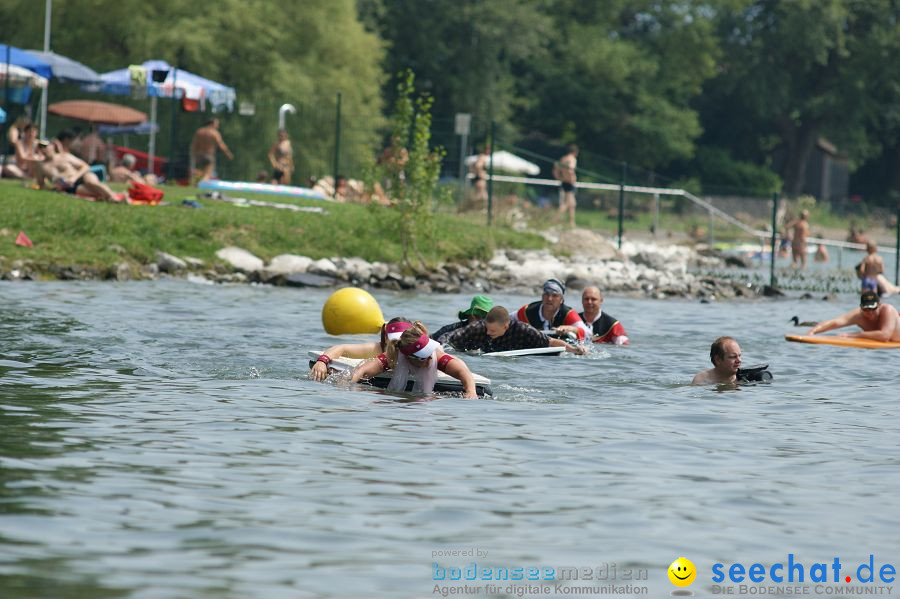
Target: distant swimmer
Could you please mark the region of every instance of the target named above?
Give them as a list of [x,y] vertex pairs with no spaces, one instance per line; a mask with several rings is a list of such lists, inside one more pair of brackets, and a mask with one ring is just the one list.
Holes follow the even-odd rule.
[[388,342],[386,351],[361,364],[353,371],[351,382],[371,378],[385,371],[392,371],[392,377],[387,389],[391,391],[404,391],[411,376],[415,381],[412,392],[430,394],[434,389],[438,370],[462,382],[465,398],[477,398],[474,378],[464,361],[445,353],[438,342],[429,338],[425,325],[417,321],[409,328],[403,332],[398,340]]
[[442,344],[446,344],[449,336],[454,332],[465,327],[473,322],[483,319],[493,307],[493,301],[483,295],[477,295],[472,298],[471,303],[469,308],[458,312],[459,321],[443,326],[431,336]]
[[883,274],[884,268],[884,263],[883,259],[877,252],[877,243],[869,239],[866,244],[867,256],[856,266],[857,274],[861,280],[861,288],[863,291],[868,290],[873,290],[881,294],[891,295],[900,291],[900,287],[891,284]]
[[550,278],[544,283],[543,288],[542,299],[521,307],[516,314],[516,319],[529,324],[535,328],[546,332],[551,331],[562,334],[574,334],[580,342],[592,336],[592,330],[581,318],[575,310],[563,303],[566,287],[560,280]]
[[731,337],[723,336],[713,342],[710,349],[710,359],[714,367],[701,372],[694,376],[691,385],[700,385],[736,383],[738,371],[741,365],[741,349],[736,340]]
[[525,323],[511,319],[508,311],[503,306],[495,306],[487,314],[484,320],[474,322],[465,327],[454,332],[448,338],[447,343],[456,349],[462,351],[479,350],[483,353],[549,347],[565,347],[567,351],[580,355],[586,352],[581,345],[567,343],[563,340],[550,338],[544,333]]
[[860,307],[833,319],[820,323],[808,331],[809,336],[823,332],[852,325],[858,326],[863,331],[852,333],[843,333],[838,336],[885,341],[900,342],[900,316],[894,306],[881,303],[877,291],[867,290],[860,295]]
[[594,343],[611,343],[617,345],[627,345],[629,340],[622,324],[610,314],[600,311],[605,297],[597,286],[588,286],[582,291],[582,302],[584,311],[579,314],[585,324],[592,327],[592,339]]
[[346,357],[359,359],[372,358],[386,351],[388,343],[399,339],[403,331],[411,327],[412,323],[404,317],[397,317],[382,325],[380,340],[376,342],[352,344],[342,344],[331,346],[320,355],[308,374],[309,378],[316,381],[324,381],[328,374],[328,366],[335,358]]

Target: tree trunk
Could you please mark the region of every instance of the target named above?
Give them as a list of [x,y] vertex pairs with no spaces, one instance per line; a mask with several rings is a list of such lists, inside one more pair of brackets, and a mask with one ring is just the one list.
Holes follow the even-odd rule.
[[819,123],[811,123],[796,127],[785,136],[784,134],[786,151],[781,173],[784,183],[783,190],[789,195],[797,196],[802,192],[805,182],[807,164],[818,136],[819,130]]

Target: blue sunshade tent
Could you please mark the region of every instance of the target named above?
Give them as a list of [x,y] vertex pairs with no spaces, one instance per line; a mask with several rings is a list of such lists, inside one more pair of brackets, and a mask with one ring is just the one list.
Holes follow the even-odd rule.
[[13,46],[9,46],[5,44],[0,44],[0,63],[7,63],[27,69],[36,73],[45,79],[52,77],[52,70],[50,64],[29,52]]
[[100,79],[97,72],[83,64],[67,57],[51,52],[45,52],[34,50],[27,50],[26,52],[34,56],[41,61],[49,65],[54,79],[82,83],[97,83]]
[[[177,96],[209,103],[214,112],[224,110],[233,111],[236,97],[235,89],[181,69],[176,69],[163,60],[150,60],[141,64],[146,73],[146,95],[152,97],[161,97],[170,98],[174,96],[174,90],[179,89]],[[101,85],[97,88],[91,87],[92,91],[121,95],[131,95],[133,91],[132,72],[127,68],[100,74]],[[163,80],[155,80],[155,73]]]
[[[151,128],[156,126],[155,117],[156,113],[155,104],[156,98],[185,98],[210,104],[214,112],[224,110],[233,111],[236,97],[235,89],[181,69],[177,69],[163,60],[148,60],[141,64],[144,77],[141,91],[151,98]],[[125,68],[100,74],[101,83],[97,85],[83,86],[87,90],[119,95],[133,95],[135,82],[133,70]],[[150,131],[148,150],[148,161],[152,171],[155,152],[155,128]]]
[[0,124],[5,123],[6,121],[6,112],[1,107],[0,109]]

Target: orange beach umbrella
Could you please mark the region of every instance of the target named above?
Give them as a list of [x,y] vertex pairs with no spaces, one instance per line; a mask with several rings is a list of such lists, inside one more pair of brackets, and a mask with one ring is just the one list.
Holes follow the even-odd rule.
[[69,100],[50,104],[47,112],[60,116],[88,122],[94,124],[123,125],[134,125],[146,122],[148,118],[146,113],[137,110],[126,106],[106,102],[89,100]]

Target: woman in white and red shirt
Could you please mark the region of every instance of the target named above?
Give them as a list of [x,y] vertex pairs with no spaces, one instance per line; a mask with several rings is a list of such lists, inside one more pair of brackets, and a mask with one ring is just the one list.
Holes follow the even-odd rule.
[[445,353],[438,342],[429,338],[425,325],[417,321],[402,333],[399,340],[388,342],[386,351],[375,358],[365,362],[356,368],[351,377],[351,383],[364,378],[370,378],[384,371],[392,370],[392,379],[387,389],[393,391],[404,391],[410,377],[415,379],[413,393],[432,393],[439,370],[459,380],[463,386],[463,395],[467,398],[476,398],[476,387],[473,375],[462,360]]

